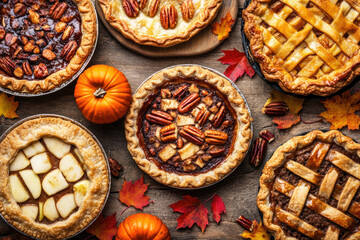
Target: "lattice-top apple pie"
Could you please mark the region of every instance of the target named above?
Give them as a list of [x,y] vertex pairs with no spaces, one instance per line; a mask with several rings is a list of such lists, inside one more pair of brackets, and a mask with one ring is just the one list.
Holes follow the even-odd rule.
[[263,73],[268,80],[277,82],[286,91],[303,95],[315,94],[316,95],[327,96],[336,92],[350,83],[359,72],[358,68],[360,61],[360,37],[359,0],[252,0],[249,6],[243,12],[243,18],[245,22],[244,31],[250,42],[250,46],[253,57],[260,65]]
[[217,182],[229,173],[242,162],[248,149],[251,137],[250,115],[243,99],[239,93],[227,79],[209,70],[196,66],[185,66],[166,69],[154,75],[141,86],[133,97],[133,102],[126,119],[126,135],[130,152],[140,168],[161,183],[174,187],[183,188],[197,188]]
[[69,121],[53,117],[46,117],[26,121],[11,131],[0,144],[0,160],[2,167],[0,171],[1,181],[0,209],[4,218],[17,229],[33,237],[40,239],[61,239],[66,238],[78,232],[88,225],[97,215],[102,208],[107,195],[109,184],[109,179],[106,160],[99,146],[87,131]]
[[264,225],[274,234],[276,239],[295,239],[306,240],[310,239],[325,240],[343,239],[350,240],[360,239],[360,144],[356,143],[350,138],[343,135],[337,131],[332,131],[325,133],[318,131],[314,131],[304,136],[294,137],[276,150],[272,157],[266,164],[260,179],[260,189],[257,200],[258,206],[263,214]]

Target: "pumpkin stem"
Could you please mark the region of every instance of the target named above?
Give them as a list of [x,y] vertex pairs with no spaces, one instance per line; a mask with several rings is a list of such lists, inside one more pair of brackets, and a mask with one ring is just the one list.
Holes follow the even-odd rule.
[[100,88],[99,88],[92,94],[97,98],[103,98],[106,94],[107,93],[104,89]]

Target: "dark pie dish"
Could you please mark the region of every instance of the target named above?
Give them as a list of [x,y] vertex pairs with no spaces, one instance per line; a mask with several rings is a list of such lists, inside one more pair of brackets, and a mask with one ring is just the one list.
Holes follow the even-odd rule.
[[250,114],[242,97],[229,81],[222,76],[208,69],[192,65],[167,68],[155,74],[142,84],[134,95],[131,107],[126,119],[126,135],[128,143],[128,148],[134,159],[141,169],[159,182],[172,187],[181,188],[197,188],[207,186],[220,180],[241,163],[245,156],[249,147],[251,136],[251,125]]

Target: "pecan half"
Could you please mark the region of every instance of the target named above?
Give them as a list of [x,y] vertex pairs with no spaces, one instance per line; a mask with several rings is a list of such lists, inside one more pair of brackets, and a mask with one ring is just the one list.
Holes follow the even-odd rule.
[[201,100],[200,95],[199,97],[198,93],[194,93],[190,95],[181,102],[178,107],[178,111],[181,113],[185,113],[193,109]]
[[156,14],[159,8],[160,0],[141,0],[140,3],[140,9],[142,9],[144,13],[150,17],[154,17]]
[[17,41],[17,37],[11,34],[12,33],[7,33],[5,36],[5,44],[9,46],[13,44]]
[[224,118],[225,114],[225,106],[221,106],[220,110],[217,113],[214,117],[213,122],[213,126],[215,127],[219,127],[221,124]]
[[119,177],[120,173],[120,172],[122,169],[122,165],[117,161],[110,157],[108,159],[110,167],[111,174],[115,177]]
[[34,10],[31,9],[27,12],[29,13],[30,21],[34,24],[39,24],[40,20],[40,18],[39,14],[34,11]]
[[26,62],[23,62],[22,66],[23,70],[26,75],[31,76],[32,74],[31,66],[30,66],[29,62],[25,61]]
[[250,164],[254,166],[254,167],[258,167],[262,162],[264,158],[266,151],[267,147],[267,143],[266,140],[260,137],[256,139],[251,152],[250,157]]
[[0,68],[7,73],[7,74],[12,75],[13,70],[14,71],[16,64],[8,57],[3,57],[5,58],[0,58]]
[[176,124],[172,124],[164,127],[160,130],[160,137],[161,141],[166,142],[172,142],[176,140],[177,140],[177,129],[175,125]]
[[55,20],[59,20],[66,11],[68,7],[67,3],[63,2],[59,3],[60,2],[55,2],[55,4],[50,8],[49,13],[50,17]]
[[200,126],[204,125],[210,115],[210,113],[204,106],[199,112],[196,117],[195,120],[195,121],[199,123]]
[[61,36],[61,40],[65,41],[69,39],[72,35],[74,31],[74,28],[71,26],[67,26],[63,33],[62,38]]
[[182,138],[180,136],[177,140],[177,148],[181,149],[184,145],[184,142]]
[[251,232],[253,231],[254,227],[254,225],[252,221],[248,219],[241,215],[240,215],[238,219],[236,219],[236,222],[246,229],[247,230]]
[[56,54],[50,50],[48,49],[44,49],[42,53],[42,56],[46,59],[50,61],[54,60],[56,58]]
[[194,17],[195,11],[195,9],[192,0],[184,0],[181,6],[181,10],[184,21],[188,22],[190,20]]
[[21,78],[24,76],[24,72],[22,68],[20,67],[16,67],[13,73],[16,77]]
[[269,143],[272,142],[275,138],[274,134],[273,134],[267,130],[262,130],[261,132],[260,130],[259,136],[264,139]]
[[43,78],[45,77],[49,74],[48,71],[47,66],[46,68],[45,64],[41,63],[38,65],[34,66],[34,75],[35,77],[41,79],[39,78]]
[[187,140],[197,145],[202,145],[203,142],[205,137],[204,133],[199,129],[193,126],[184,126],[182,130],[179,131],[179,134]]
[[211,147],[211,148],[207,150],[207,153],[211,155],[211,156],[218,157],[222,155],[223,155],[224,151],[225,153],[225,148],[223,148]]
[[69,62],[72,59],[76,52],[78,46],[76,42],[77,41],[69,41],[64,47],[60,54],[60,56],[65,58],[65,60]]
[[164,98],[171,98],[171,93],[169,89],[161,89],[161,97]]
[[29,57],[29,61],[33,63],[37,62],[38,60],[38,56],[36,55],[32,55]]
[[150,114],[146,114],[146,119],[151,122],[154,123],[161,125],[170,125],[174,119],[173,118],[171,115],[166,112],[165,112],[158,110],[152,110]]
[[24,16],[26,14],[27,10],[26,6],[24,4],[20,3],[16,3],[14,7],[14,13],[18,16]]
[[282,116],[286,115],[289,109],[286,103],[284,102],[278,101],[280,102],[273,102],[268,104],[262,109],[262,113],[267,115],[274,116]]
[[174,98],[178,98],[179,101],[180,99],[186,92],[188,88],[185,84],[184,86],[182,86],[177,89],[172,93]]
[[122,0],[122,3],[124,10],[128,17],[134,18],[138,16],[139,14],[139,4],[137,0]]
[[205,141],[210,144],[215,145],[222,145],[226,144],[228,138],[228,134],[224,132],[213,130],[206,130],[205,133]]
[[170,28],[173,29],[175,28],[177,24],[178,18],[177,12],[174,6],[170,4],[171,5],[165,5],[161,8],[160,17],[161,24],[165,30]]

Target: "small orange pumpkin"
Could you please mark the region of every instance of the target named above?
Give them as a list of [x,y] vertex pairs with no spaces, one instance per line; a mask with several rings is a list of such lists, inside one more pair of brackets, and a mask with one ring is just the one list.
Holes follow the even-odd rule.
[[77,105],[86,119],[97,124],[105,124],[114,122],[123,117],[126,113],[130,105],[132,97],[132,94],[130,86],[124,74],[115,68],[107,65],[95,65],[85,70],[82,74],[81,74],[75,87],[74,97]]
[[116,240],[171,240],[171,236],[169,231],[166,225],[157,217],[153,215],[144,213],[140,213],[129,216],[125,219],[119,226],[116,237]]

